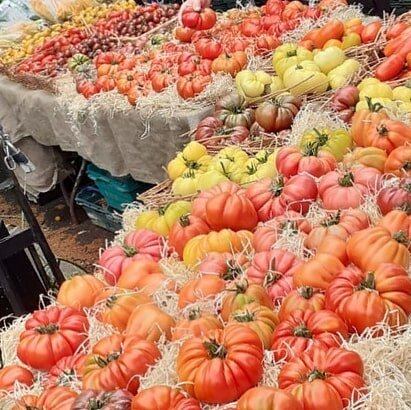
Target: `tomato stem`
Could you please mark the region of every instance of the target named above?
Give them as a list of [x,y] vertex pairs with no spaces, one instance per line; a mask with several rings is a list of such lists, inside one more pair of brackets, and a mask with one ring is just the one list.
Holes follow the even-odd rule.
[[198,308],[194,308],[190,310],[188,314],[188,319],[191,321],[198,319],[200,316],[200,309]]
[[319,370],[316,368],[315,368],[310,372],[308,373],[306,377],[309,382],[313,382],[313,381],[318,379],[321,380],[325,380],[328,376],[326,372],[323,372]]
[[302,149],[302,152],[304,156],[317,156],[320,148],[321,148],[321,144],[320,141],[312,141],[314,142],[310,142],[304,145]]
[[92,398],[94,399],[90,399],[88,403],[88,410],[98,410],[103,409],[106,404],[105,402],[97,399]]
[[307,328],[305,324],[301,324],[301,325],[295,328],[294,328],[293,332],[294,336],[308,338],[312,339],[312,334],[310,330]]
[[404,245],[408,247],[409,246],[410,240],[405,232],[401,230],[402,231],[395,232],[392,237],[395,240],[399,243]]
[[319,224],[322,226],[327,227],[339,224],[341,219],[341,210],[338,210],[336,214],[335,215],[331,215]]
[[304,287],[299,288],[298,291],[299,295],[303,297],[304,299],[308,300],[312,298],[314,294],[314,291],[312,287],[302,286]]
[[360,284],[357,288],[357,290],[361,291],[362,290],[375,290],[375,276],[374,272],[369,272],[366,277]]
[[313,130],[317,135],[317,140],[320,145],[320,146],[324,146],[328,141],[329,140],[329,136],[327,133],[321,132],[316,128],[313,128]]
[[235,313],[233,316],[234,320],[240,323],[247,323],[251,322],[255,320],[255,315],[251,312],[249,310],[245,310],[247,311],[239,312]]
[[179,222],[182,227],[186,227],[190,225],[189,215],[191,214],[184,214],[186,215],[182,215],[179,219]]
[[219,345],[216,340],[211,340],[209,341],[205,341],[204,344],[205,348],[208,350],[208,354],[211,359],[216,358],[224,359],[226,357],[227,353],[227,352],[223,345]]
[[49,324],[36,328],[36,329],[38,333],[43,335],[48,334],[54,334],[59,330],[59,326],[57,324],[51,323],[53,324]]
[[402,167],[403,170],[407,172],[410,171],[411,171],[411,161],[408,161],[404,163]]
[[371,98],[367,96],[366,95],[365,99],[367,103],[369,111],[373,112],[377,112],[384,108],[384,106],[380,103],[378,103],[378,102],[374,104],[372,101],[372,98]]
[[343,177],[338,180],[340,186],[345,187],[349,187],[353,186],[354,178],[352,172],[347,172]]
[[389,133],[389,129],[387,128],[385,124],[381,124],[378,128],[377,126],[377,131],[380,136],[385,136]]
[[117,295],[113,295],[109,297],[108,297],[106,301],[106,307],[111,308],[114,306],[118,299],[118,297]]
[[126,257],[132,257],[138,254],[139,252],[140,251],[136,248],[131,246],[125,245],[123,245],[123,250]]
[[282,175],[279,175],[273,182],[271,189],[272,192],[275,197],[276,197],[280,196],[284,188],[284,179]]
[[223,279],[227,281],[236,279],[242,272],[242,270],[240,266],[238,266],[238,265],[234,259],[233,259],[226,261],[227,268],[227,272],[223,275]]

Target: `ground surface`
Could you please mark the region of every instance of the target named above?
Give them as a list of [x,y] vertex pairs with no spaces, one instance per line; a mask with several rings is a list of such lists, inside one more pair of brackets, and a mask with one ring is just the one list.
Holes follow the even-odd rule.
[[[114,234],[93,225],[81,211],[81,209],[77,209],[81,222],[79,225],[73,225],[70,219],[69,211],[62,199],[58,199],[42,206],[32,204],[32,208],[51,247],[57,258],[66,260],[78,265],[88,272],[92,272],[93,268],[93,264],[97,261],[99,253],[99,248],[104,247],[106,240],[111,240]],[[3,219],[8,227],[20,227],[22,223],[20,211],[11,192],[0,192],[0,219]]]

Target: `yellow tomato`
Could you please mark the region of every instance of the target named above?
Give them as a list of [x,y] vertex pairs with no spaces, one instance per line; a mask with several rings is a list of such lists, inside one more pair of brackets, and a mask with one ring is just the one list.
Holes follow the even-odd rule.
[[212,170],[206,171],[206,172],[199,175],[198,174],[197,181],[198,181],[197,185],[199,190],[202,191],[209,189],[218,184],[225,181],[227,181],[230,179],[228,177],[214,169],[210,169]]
[[358,26],[362,24],[362,22],[361,18],[353,18],[349,20],[348,19],[345,23],[344,21],[344,27],[347,29]]
[[411,102],[404,102],[400,104],[399,105],[398,107],[401,112],[410,113],[411,113]]
[[[390,109],[395,109],[396,105],[391,99],[387,98],[372,98],[371,100],[372,104],[380,103],[383,107]],[[369,109],[368,104],[366,100],[362,100],[357,103],[356,107],[356,111],[359,111],[363,109]]]
[[322,93],[326,91],[329,85],[328,77],[323,73],[320,70],[314,62],[309,61],[305,61],[287,69],[284,75],[284,83],[286,87],[290,89],[290,93],[295,96],[300,96],[306,94],[313,94]]
[[361,81],[359,85],[357,87],[359,91],[361,91],[365,88],[369,86],[379,84],[380,82],[379,80],[373,77],[369,77]]
[[236,76],[235,80],[238,92],[242,95],[247,98],[255,98],[263,95],[265,90],[266,85],[271,84],[271,76],[265,72],[260,70],[255,72],[250,70],[241,70]]
[[184,151],[177,154],[177,157],[168,163],[167,167],[167,171],[169,176],[172,181],[179,177],[184,173],[189,170],[204,172],[207,170],[212,157],[208,155],[204,155],[196,160],[188,160],[184,155]]
[[334,39],[330,39],[324,44],[323,49],[326,49],[332,47],[342,48],[342,42],[339,40]]
[[352,76],[356,72],[360,69],[361,65],[357,60],[353,59],[347,59],[344,63],[332,70],[328,74],[328,80],[329,78],[331,88],[337,89],[345,85]]
[[405,86],[400,86],[393,89],[393,100],[395,100],[402,101],[407,103],[411,102],[411,87]]
[[169,232],[176,221],[182,216],[190,212],[191,210],[191,203],[187,201],[178,201],[156,209],[142,212],[137,218],[134,226],[138,229],[144,228],[151,230],[164,236],[168,236]]
[[182,152],[183,156],[186,161],[197,161],[202,157],[207,154],[207,148],[203,145],[199,143],[196,141],[191,141],[190,143],[186,145]]
[[313,60],[313,56],[312,52],[306,49],[295,44],[290,44],[286,51],[277,49],[274,54],[273,59],[273,65],[278,76],[282,77],[287,69],[292,66],[301,62]]
[[375,84],[373,84],[363,88],[360,92],[360,100],[364,100],[366,97],[373,98],[386,98],[392,100],[393,96],[393,92],[391,87],[388,84],[379,82],[381,83]]
[[323,73],[328,74],[330,71],[339,66],[347,59],[343,51],[339,48],[334,46],[335,47],[330,47],[318,53],[314,57],[314,62],[320,69]]
[[198,171],[190,170],[183,173],[179,178],[175,179],[172,185],[172,192],[176,195],[184,196],[188,196],[196,193],[199,191],[198,184],[198,175],[201,173]]
[[343,50],[347,49],[351,47],[355,47],[361,45],[361,37],[359,34],[352,32],[354,33],[349,33],[347,36],[343,37],[342,48]]
[[284,83],[283,83],[282,79],[278,76],[272,76],[271,78],[271,82],[268,86],[269,90],[269,92],[274,93],[285,89]]

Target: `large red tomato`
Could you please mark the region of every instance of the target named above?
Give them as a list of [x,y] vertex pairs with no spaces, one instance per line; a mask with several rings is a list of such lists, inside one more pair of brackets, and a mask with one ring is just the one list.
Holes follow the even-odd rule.
[[251,266],[247,269],[246,274],[250,282],[256,283],[264,286],[266,289],[274,304],[279,303],[285,295],[287,295],[293,288],[293,275],[297,267],[303,263],[292,253],[288,251],[280,249],[273,249],[273,250],[256,253],[252,259]]
[[211,230],[207,223],[200,218],[193,215],[184,215],[178,219],[172,227],[170,231],[169,238],[169,243],[170,247],[176,251],[178,255],[182,258],[184,248],[187,242],[195,236],[203,234],[207,234]]
[[308,249],[317,249],[327,235],[335,235],[345,240],[355,232],[369,227],[369,219],[366,213],[358,209],[348,209],[346,210],[339,211],[332,213],[321,221],[317,227],[314,227],[305,239],[304,244]]
[[86,316],[71,307],[60,308],[53,306],[44,310],[38,310],[32,313],[25,323],[25,329],[20,335],[20,340],[17,349],[17,357],[24,363],[35,369],[42,370],[48,370],[54,366],[61,358],[73,355],[77,349],[86,339],[89,325]]
[[337,160],[329,151],[315,149],[311,147],[307,148],[301,149],[296,146],[288,146],[280,149],[276,158],[277,170],[286,177],[304,173],[307,173],[315,177],[320,177],[333,170],[337,167]]
[[100,391],[104,390],[109,391],[117,389],[126,389],[135,394],[139,386],[140,381],[138,376],[144,375],[150,366],[154,364],[156,360],[160,358],[161,354],[155,344],[146,340],[139,336],[130,336],[126,337],[115,334],[102,339],[93,346],[92,351],[87,357],[84,367],[83,374],[83,389],[94,389]]
[[406,323],[407,317],[411,312],[411,280],[405,269],[396,264],[382,263],[372,272],[364,271],[352,265],[344,269],[331,283],[326,292],[326,307],[334,311],[348,324],[350,331],[362,333],[366,329],[386,320],[389,325],[393,327]]
[[294,310],[276,328],[273,335],[271,348],[274,352],[274,356],[277,361],[284,359],[288,361],[293,357],[298,357],[303,353],[315,347],[320,347],[326,350],[332,347],[338,347],[341,343],[348,335],[348,328],[342,319],[334,312],[327,310],[314,311],[310,310]]
[[263,346],[259,337],[254,331],[246,327],[238,326],[231,326],[225,330],[212,330],[202,337],[195,337],[185,342],[180,350],[177,361],[177,372],[184,389],[192,396],[203,402],[215,404],[229,403],[240,398],[240,396],[259,382],[263,373],[262,363],[264,354]]
[[332,210],[355,208],[359,207],[365,200],[365,196],[378,191],[381,186],[381,172],[374,168],[369,167],[355,168],[350,172],[332,171],[322,177],[318,189],[319,195],[322,200],[324,208]]
[[123,246],[115,245],[108,248],[101,255],[98,265],[103,269],[104,273],[105,279],[110,285],[114,285],[117,281],[123,269],[125,269],[128,265],[134,261],[144,259],[150,259],[155,261],[159,261],[163,252],[164,244],[163,237],[157,233],[146,229],[140,229],[125,235]]
[[208,200],[206,204],[206,220],[211,229],[218,231],[224,229],[231,229],[235,231],[244,230],[253,230],[258,222],[258,216],[253,204],[247,197],[244,191],[234,193],[224,192]]
[[353,395],[354,399],[358,398],[358,390],[364,387],[365,383],[364,378],[364,366],[361,358],[357,353],[339,348],[333,348],[327,349],[315,348],[292,359],[282,367],[278,377],[278,381],[279,387],[295,395],[302,404],[305,410],[343,410]]
[[277,177],[273,182],[270,178],[266,178],[252,184],[247,188],[246,195],[251,201],[257,211],[258,215],[260,221],[266,221],[280,215],[284,214],[286,210],[293,210],[304,214],[307,213],[310,205],[317,197],[317,186],[314,178],[308,175],[296,175],[288,179],[281,176]]

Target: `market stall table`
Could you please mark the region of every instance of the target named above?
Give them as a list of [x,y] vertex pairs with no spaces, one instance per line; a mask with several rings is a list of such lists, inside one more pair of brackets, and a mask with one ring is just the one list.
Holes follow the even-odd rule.
[[148,183],[157,183],[164,179],[165,174],[162,168],[189,139],[188,132],[193,129],[200,120],[211,113],[211,107],[185,114],[166,118],[155,114],[145,121],[138,112],[132,108],[126,112],[109,112],[103,110],[94,114],[85,113],[81,123],[73,123],[65,109],[60,105],[56,96],[41,90],[31,90],[0,75],[0,122],[10,135],[13,143],[31,135],[37,143],[46,146],[58,146],[64,151],[72,151],[116,176],[131,175],[134,179]]

